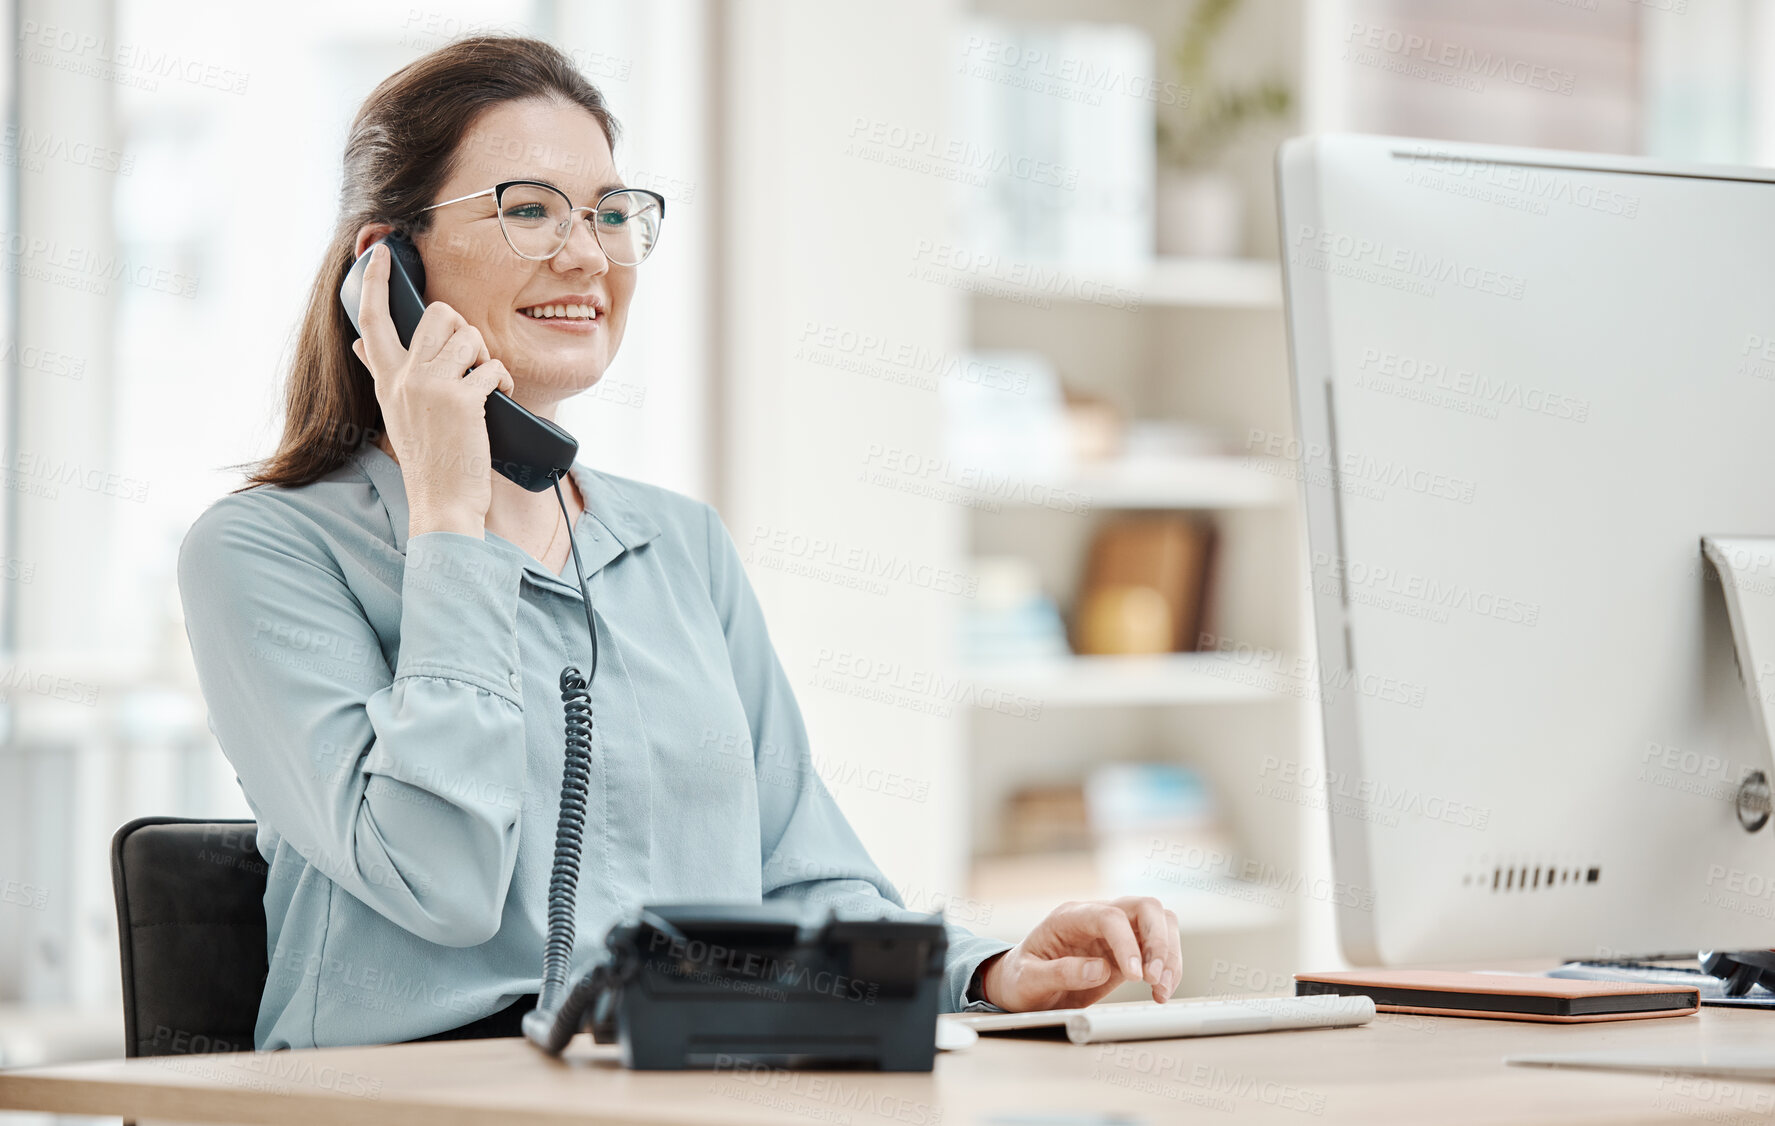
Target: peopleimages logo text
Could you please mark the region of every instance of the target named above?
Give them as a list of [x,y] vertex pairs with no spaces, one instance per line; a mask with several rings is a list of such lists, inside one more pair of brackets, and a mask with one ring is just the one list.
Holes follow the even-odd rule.
[[28,56],[33,63],[52,60],[36,52],[59,52],[69,61],[86,65],[63,68],[81,70],[98,77],[115,77],[118,71],[134,72],[135,76],[150,79],[167,78],[228,93],[245,94],[250,78],[246,73],[191,57],[139,43],[121,41],[63,26],[41,24],[26,18],[19,23],[18,38],[22,48],[34,52]]
[[1570,72],[1517,58],[1502,52],[1477,49],[1429,35],[1354,21],[1345,36],[1348,46],[1372,49],[1402,59],[1407,59],[1481,78],[1495,78],[1528,88],[1569,95],[1573,92],[1576,77]]
[[1381,241],[1303,225],[1298,228],[1293,241],[1297,251],[1317,254],[1356,265],[1391,271],[1427,282],[1450,283],[1475,291],[1520,300],[1524,294],[1525,278],[1466,262],[1450,254],[1430,254],[1407,247],[1391,245]]

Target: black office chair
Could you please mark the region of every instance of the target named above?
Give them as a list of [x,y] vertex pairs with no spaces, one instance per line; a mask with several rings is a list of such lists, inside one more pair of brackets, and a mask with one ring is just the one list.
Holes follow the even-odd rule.
[[150,816],[132,821],[119,828],[112,841],[112,868],[118,920],[127,1057],[252,1050],[255,1025],[268,968],[264,905],[268,868],[255,847],[255,823],[249,820],[213,822]]

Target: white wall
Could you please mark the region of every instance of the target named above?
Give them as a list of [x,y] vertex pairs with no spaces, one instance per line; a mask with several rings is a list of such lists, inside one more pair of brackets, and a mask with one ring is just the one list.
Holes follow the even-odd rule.
[[562,406],[560,422],[580,440],[581,460],[607,471],[644,480],[707,500],[714,499],[715,448],[711,438],[711,276],[715,237],[711,221],[716,203],[709,160],[710,73],[708,0],[582,0],[550,4],[544,23],[548,38],[571,56],[606,96],[621,127],[615,156],[625,183],[658,191],[668,199],[660,243],[645,263],[619,355],[597,387]]
[[[941,701],[909,684],[953,667],[953,645],[937,593],[894,582],[880,595],[775,570],[773,564],[822,561],[795,548],[771,551],[766,538],[773,531],[956,570],[963,566],[960,513],[947,503],[860,481],[873,448],[941,454],[937,396],[809,360],[809,324],[949,353],[961,340],[960,292],[911,277],[920,239],[942,240],[948,181],[859,156],[903,151],[891,145],[851,147],[873,124],[946,136],[954,4],[940,0],[884,5],[775,0],[726,6],[724,137],[722,327],[725,349],[725,517],[748,562],[780,656],[798,694],[817,756],[839,773],[853,768],[889,770],[929,784],[923,802],[854,784],[831,787],[881,867],[919,907],[966,891],[960,862],[966,793],[956,757],[958,720],[915,710]],[[823,686],[821,671],[858,690],[888,686],[892,703],[865,699]],[[888,670],[881,680],[847,676],[850,659]]]

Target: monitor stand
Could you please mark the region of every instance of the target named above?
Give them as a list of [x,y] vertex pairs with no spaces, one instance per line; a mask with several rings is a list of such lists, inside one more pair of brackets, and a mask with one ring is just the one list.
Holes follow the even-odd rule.
[[[1704,535],[1701,542],[1702,553],[1718,577],[1728,615],[1739,678],[1749,695],[1753,725],[1769,763],[1775,763],[1775,604],[1775,537]],[[1703,972],[1656,965],[1573,962],[1551,973],[1555,976],[1670,984],[1690,975],[1717,979],[1697,986],[1707,1005],[1736,1004],[1760,1008],[1774,1007],[1766,995],[1752,990],[1765,972],[1775,972],[1775,961],[1765,952],[1717,955],[1705,950],[1699,954]],[[1641,1060],[1630,1053],[1588,1053],[1508,1058],[1510,1064],[1638,1070],[1650,1059],[1666,1072],[1756,1079],[1775,1077],[1775,1055],[1759,1049],[1729,1063],[1656,1051]],[[1769,769],[1750,769],[1740,781],[1735,802],[1738,821],[1747,833],[1759,832],[1772,818]]]
[[[1753,723],[1763,749],[1775,761],[1775,639],[1775,537],[1704,535],[1701,541],[1702,552],[1718,576],[1729,617],[1735,655],[1741,681],[1749,695]],[[1746,832],[1758,832],[1771,818],[1770,774],[1765,769],[1749,770],[1740,782],[1736,797],[1737,818]]]
[[[1727,611],[1740,680],[1749,694],[1753,725],[1765,754],[1775,756],[1775,655],[1775,537],[1707,536],[1701,538],[1702,553],[1719,580]],[[1721,953],[1701,951],[1701,970],[1636,962],[1579,961],[1551,971],[1551,976],[1668,985],[1689,981],[1701,993],[1703,1005],[1733,1004],[1759,1008],[1775,1007],[1767,992],[1754,989],[1766,972],[1775,973],[1775,962],[1767,952]],[[1721,1070],[1707,1071],[1709,1063],[1658,1051],[1647,1056],[1668,1072],[1691,1074],[1727,1074],[1740,1078],[1775,1078],[1775,1055],[1759,1050]],[[1738,821],[1747,833],[1759,832],[1772,817],[1769,769],[1749,769],[1739,783],[1735,802]],[[1635,1070],[1644,1062],[1624,1053],[1583,1053],[1570,1055],[1511,1057],[1506,1062],[1514,1064]],[[1771,683],[1767,692],[1760,686],[1765,677]]]

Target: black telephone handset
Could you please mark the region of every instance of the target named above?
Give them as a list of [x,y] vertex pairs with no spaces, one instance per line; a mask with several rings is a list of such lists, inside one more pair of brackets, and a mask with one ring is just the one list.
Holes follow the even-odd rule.
[[[556,477],[567,474],[577,453],[577,441],[558,426],[529,412],[499,389],[489,395],[485,407],[492,466],[502,474],[529,491],[546,491]],[[388,310],[403,348],[408,347],[424,310],[425,269],[417,249],[408,237],[394,232],[376,243],[355,261],[341,284],[339,296],[355,330],[362,336],[358,315],[364,275],[375,244],[389,246]]]

